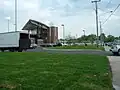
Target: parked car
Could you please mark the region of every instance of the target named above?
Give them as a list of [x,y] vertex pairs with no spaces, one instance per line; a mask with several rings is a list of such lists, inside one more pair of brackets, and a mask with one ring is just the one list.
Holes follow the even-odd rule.
[[64,43],[62,43],[62,46],[68,46],[68,44]]
[[120,55],[120,39],[119,41],[115,41],[111,47],[110,51],[115,55]]
[[63,46],[61,45],[63,44],[59,43],[55,46]]
[[34,49],[37,48],[37,44],[31,44],[30,47],[30,49]]
[[110,46],[110,48],[113,44],[113,42],[108,42],[104,44],[106,45],[104,46]]

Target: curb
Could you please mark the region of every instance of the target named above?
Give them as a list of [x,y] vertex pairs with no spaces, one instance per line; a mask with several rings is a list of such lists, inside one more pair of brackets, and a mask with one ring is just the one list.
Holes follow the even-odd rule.
[[[108,57],[106,58],[108,58],[109,66],[109,70],[111,73],[112,79],[112,83],[113,81],[113,74],[111,65]],[[112,85],[113,90],[117,90],[114,88],[113,82]]]

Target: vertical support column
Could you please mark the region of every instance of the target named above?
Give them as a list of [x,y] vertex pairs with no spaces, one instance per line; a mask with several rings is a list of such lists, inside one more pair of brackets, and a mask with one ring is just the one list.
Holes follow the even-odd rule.
[[54,39],[54,43],[56,43],[56,33],[57,27],[55,27],[55,29],[54,34],[55,32]]
[[39,31],[39,27],[37,27],[37,32],[35,40],[35,43],[38,44],[38,39]]
[[28,30],[28,37],[30,40],[30,30]]

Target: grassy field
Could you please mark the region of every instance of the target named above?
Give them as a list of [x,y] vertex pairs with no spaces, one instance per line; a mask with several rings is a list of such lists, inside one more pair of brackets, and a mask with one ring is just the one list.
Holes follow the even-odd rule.
[[61,54],[57,54],[37,53],[0,53],[0,90],[112,90],[111,79],[111,75],[109,71],[109,66],[107,58],[103,56],[91,55],[77,55]]
[[94,45],[90,45],[86,46],[84,45],[81,45],[77,46],[67,46],[55,47],[51,47],[54,49],[93,49],[100,50],[104,50],[104,47],[98,46],[100,47],[98,47]]

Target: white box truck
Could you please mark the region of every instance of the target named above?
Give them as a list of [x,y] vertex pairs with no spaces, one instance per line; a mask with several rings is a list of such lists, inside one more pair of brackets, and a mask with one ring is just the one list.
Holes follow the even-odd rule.
[[20,31],[15,31],[17,32],[12,32],[0,33],[0,49],[3,53],[5,51],[3,50],[8,50],[12,52],[16,51],[21,52],[24,50],[26,50],[30,48],[31,47],[31,43],[30,36],[29,34],[24,32],[24,33]]

